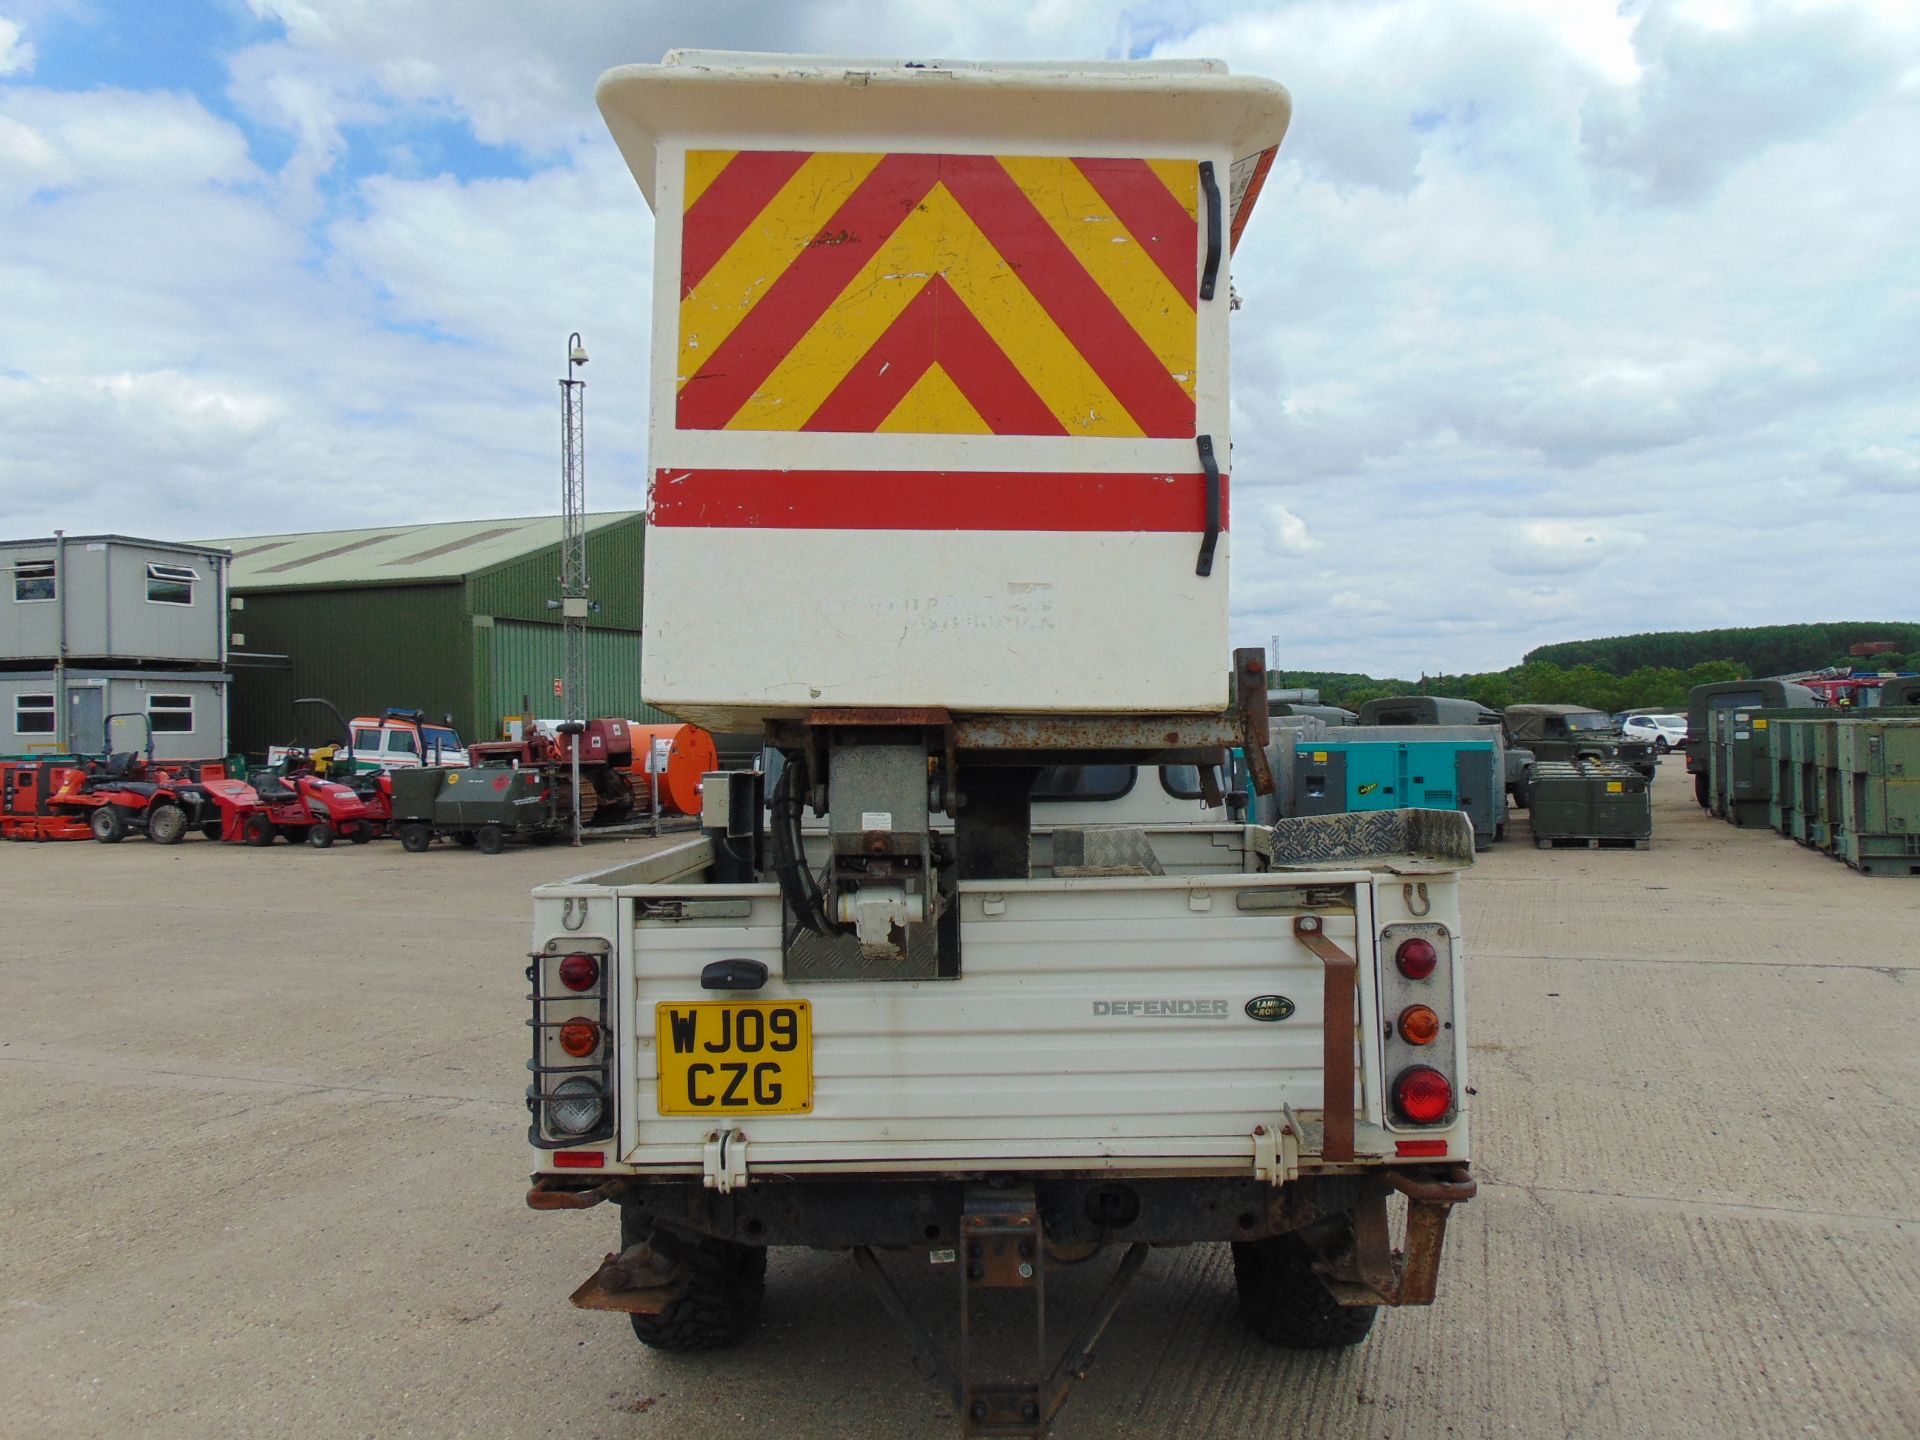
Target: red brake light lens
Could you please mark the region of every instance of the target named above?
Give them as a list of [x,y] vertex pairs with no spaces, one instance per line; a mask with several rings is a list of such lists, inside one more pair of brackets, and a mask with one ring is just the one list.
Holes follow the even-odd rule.
[[1426,939],[1415,937],[1403,941],[1398,947],[1395,954],[1396,964],[1403,975],[1410,979],[1421,980],[1431,976],[1437,965],[1438,953],[1433,944]]
[[1404,1070],[1395,1080],[1392,1089],[1393,1104],[1400,1116],[1410,1123],[1424,1125],[1436,1123],[1444,1117],[1453,1104],[1453,1089],[1446,1076],[1431,1066],[1419,1065]]
[[576,992],[589,990],[599,981],[600,971],[598,960],[592,955],[577,952],[569,954],[562,959],[558,968],[559,980],[569,989]]
[[598,1046],[600,1032],[599,1027],[594,1021],[583,1018],[573,1018],[562,1024],[559,1030],[559,1043],[567,1054],[576,1058],[583,1058],[591,1054]]

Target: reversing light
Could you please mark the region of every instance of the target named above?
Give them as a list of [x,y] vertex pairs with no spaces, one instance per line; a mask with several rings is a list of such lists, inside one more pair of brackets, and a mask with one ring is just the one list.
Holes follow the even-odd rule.
[[599,1085],[592,1080],[577,1076],[562,1082],[548,1097],[546,1111],[548,1129],[562,1135],[582,1135],[598,1127],[604,1112],[604,1102]]
[[[1423,1005],[1411,1005],[1402,1010],[1396,1022],[1399,1036],[1410,1045],[1423,1046],[1433,1043],[1440,1033],[1441,1023],[1437,1013],[1430,1007]],[[566,1040],[563,1032],[563,1045]]]
[[1446,1076],[1431,1066],[1417,1065],[1402,1071],[1393,1083],[1392,1096],[1394,1107],[1403,1119],[1414,1124],[1427,1125],[1439,1121],[1451,1107],[1453,1100],[1453,1089]]
[[568,989],[579,992],[591,989],[599,981],[600,969],[598,960],[590,954],[576,952],[565,955],[558,968],[558,974],[561,981]]
[[1432,975],[1437,965],[1438,952],[1431,942],[1423,938],[1415,937],[1402,941],[1395,953],[1396,964],[1403,975],[1410,979],[1419,980],[1425,979]]
[[591,1054],[598,1045],[600,1033],[597,1023],[588,1019],[575,1017],[562,1024],[558,1032],[560,1045],[567,1054],[576,1058],[583,1058]]

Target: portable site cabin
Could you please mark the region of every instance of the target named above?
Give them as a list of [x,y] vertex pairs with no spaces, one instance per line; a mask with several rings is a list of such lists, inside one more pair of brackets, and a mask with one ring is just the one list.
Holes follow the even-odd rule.
[[599,107],[656,216],[645,696],[652,704],[716,731],[837,707],[940,707],[951,713],[1217,713],[1228,703],[1228,261],[1291,114],[1285,90],[1210,61],[980,65],[675,52],[663,64],[613,70],[599,84]]
[[149,733],[156,758],[213,759],[227,754],[228,553],[219,547],[106,535],[58,536],[0,543],[0,711],[0,753],[49,754],[147,750]]

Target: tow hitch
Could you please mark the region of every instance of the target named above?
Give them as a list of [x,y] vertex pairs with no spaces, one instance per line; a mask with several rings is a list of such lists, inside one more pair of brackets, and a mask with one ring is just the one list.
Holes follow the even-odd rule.
[[[957,1371],[939,1344],[905,1302],[869,1246],[853,1247],[855,1261],[879,1300],[909,1340],[916,1363],[942,1387],[956,1408],[965,1437],[1044,1437],[1076,1380],[1086,1378],[1094,1350],[1151,1248],[1140,1242],[1128,1246],[1106,1291],[1062,1355],[1049,1369],[1045,1303],[1046,1245],[1032,1186],[968,1188],[961,1218],[960,1357]],[[975,1333],[975,1308],[991,1290],[1029,1298],[1032,1329],[1032,1369],[1027,1375],[983,1383]]]

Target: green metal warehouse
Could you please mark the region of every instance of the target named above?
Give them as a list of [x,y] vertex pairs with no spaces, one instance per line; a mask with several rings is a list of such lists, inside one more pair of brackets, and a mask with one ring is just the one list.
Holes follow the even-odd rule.
[[[276,743],[329,740],[326,723],[311,709],[297,716],[291,702],[298,696],[324,696],[350,716],[393,706],[420,708],[436,719],[450,715],[464,738],[492,738],[507,714],[561,714],[562,633],[558,618],[561,524],[556,516],[427,524],[238,538],[214,542],[231,550],[230,727],[234,748],[255,754]],[[624,511],[588,515],[587,558],[592,600],[586,712],[646,721],[665,718],[640,701],[641,584],[644,550],[644,512]]]

